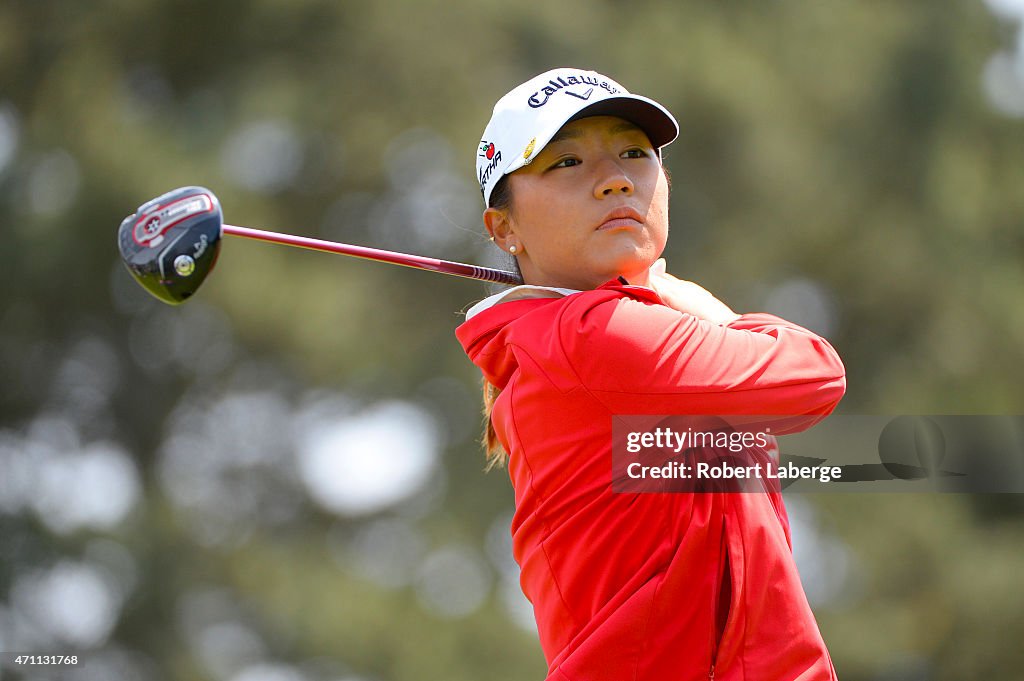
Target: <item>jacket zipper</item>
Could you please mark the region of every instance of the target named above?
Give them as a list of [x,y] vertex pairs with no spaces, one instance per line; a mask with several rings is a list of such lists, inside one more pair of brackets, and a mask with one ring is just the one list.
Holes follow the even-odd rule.
[[713,591],[712,608],[713,612],[711,638],[711,662],[708,674],[709,681],[713,681],[715,677],[715,671],[720,640],[720,635],[724,635],[725,624],[731,611],[731,607],[726,611],[725,621],[719,622],[719,616],[721,589],[725,572],[728,568],[728,550],[725,519],[723,518],[722,532],[720,544],[720,558]]

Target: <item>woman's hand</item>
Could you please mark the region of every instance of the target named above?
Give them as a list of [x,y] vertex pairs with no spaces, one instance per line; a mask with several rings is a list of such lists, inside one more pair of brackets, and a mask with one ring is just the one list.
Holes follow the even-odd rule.
[[665,258],[660,258],[650,267],[650,286],[663,300],[668,306],[678,311],[692,315],[715,324],[724,325],[738,319],[739,315],[705,289],[694,282],[679,279],[667,273]]

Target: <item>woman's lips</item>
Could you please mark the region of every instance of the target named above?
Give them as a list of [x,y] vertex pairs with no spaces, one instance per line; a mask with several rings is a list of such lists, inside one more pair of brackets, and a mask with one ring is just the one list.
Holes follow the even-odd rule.
[[644,218],[639,212],[632,208],[625,207],[614,210],[607,214],[597,228],[598,231],[620,228],[631,228],[644,224]]

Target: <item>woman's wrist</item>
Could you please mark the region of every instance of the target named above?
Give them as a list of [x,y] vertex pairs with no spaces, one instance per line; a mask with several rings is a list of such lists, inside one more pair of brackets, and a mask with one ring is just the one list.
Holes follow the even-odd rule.
[[650,288],[656,291],[668,306],[680,312],[687,313],[715,324],[726,325],[738,319],[740,315],[701,286],[693,282],[679,279],[665,272],[665,259],[660,259],[650,268]]

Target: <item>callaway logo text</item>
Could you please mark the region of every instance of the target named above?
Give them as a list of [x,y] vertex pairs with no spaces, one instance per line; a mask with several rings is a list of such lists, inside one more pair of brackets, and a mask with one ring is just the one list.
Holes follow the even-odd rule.
[[589,99],[593,91],[593,87],[586,90],[577,87],[576,91],[566,89],[574,85],[589,85],[603,88],[610,94],[616,94],[619,90],[607,82],[593,76],[579,75],[549,80],[549,85],[534,93],[527,100],[530,108],[538,108],[546,104],[550,97],[559,91],[564,89],[565,93],[581,99]]

